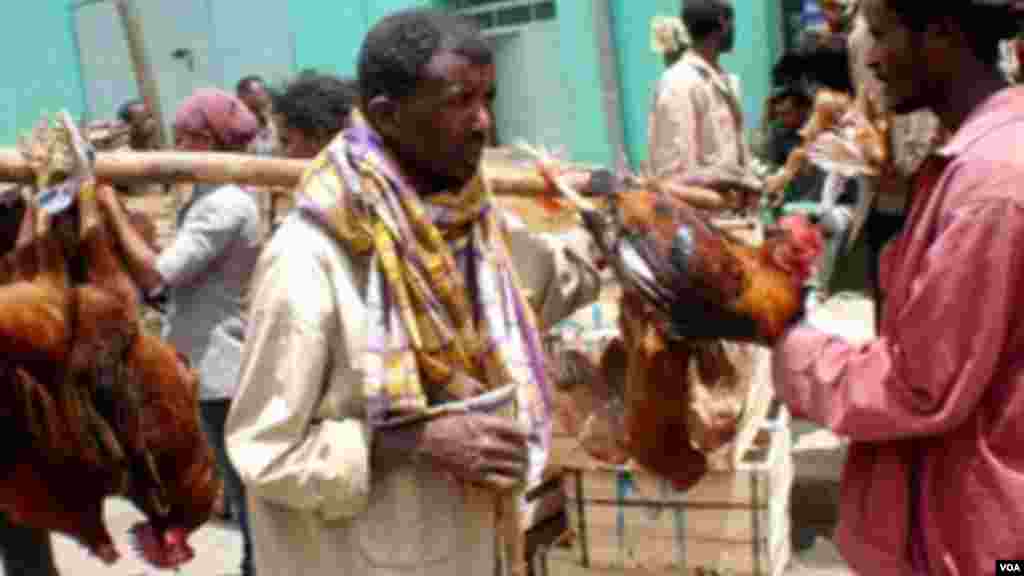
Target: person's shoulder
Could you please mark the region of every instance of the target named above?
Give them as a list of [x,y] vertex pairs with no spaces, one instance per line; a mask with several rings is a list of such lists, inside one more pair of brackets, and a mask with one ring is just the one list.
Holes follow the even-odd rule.
[[269,239],[265,246],[265,251],[285,255],[289,253],[315,254],[322,253],[330,249],[333,242],[324,228],[300,210],[296,210],[287,216],[280,224]]
[[285,262],[285,267],[298,275],[300,270],[309,271],[312,267],[329,276],[345,273],[350,270],[355,260],[328,231],[325,225],[318,222],[314,217],[300,209],[295,210],[284,219],[265,244],[260,259],[266,262],[276,261]]
[[997,202],[1024,208],[1024,198],[1020,194],[1020,188],[1024,181],[1024,159],[1015,152],[1016,146],[1006,139],[1016,138],[1014,132],[1024,130],[1024,117],[1020,120],[997,129],[996,132],[1004,132],[1003,137],[994,133],[978,141],[960,154],[951,158],[947,167],[944,182],[947,196],[950,200],[949,207],[956,208],[980,202]]
[[215,206],[225,206],[243,204],[253,201],[253,194],[249,189],[236,184],[229,183],[216,186],[214,190],[202,196],[196,203]]
[[701,78],[699,72],[686,55],[684,56],[667,68],[663,74],[663,79],[671,81],[690,81]]
[[686,62],[685,56],[665,70],[659,80],[656,88],[658,96],[663,97],[668,95],[677,96],[690,93],[703,83],[703,78],[700,71],[690,63]]
[[200,202],[200,208],[221,213],[227,216],[233,214],[239,217],[251,219],[260,217],[260,210],[257,195],[265,192],[258,190],[233,184],[226,184],[219,187],[212,193],[205,196]]
[[254,317],[276,317],[297,326],[301,325],[313,329],[324,329],[324,320],[342,308],[357,303],[338,301],[337,287],[354,281],[353,271],[347,258],[319,225],[297,212],[293,212],[282,222],[262,249],[251,280],[251,312]]

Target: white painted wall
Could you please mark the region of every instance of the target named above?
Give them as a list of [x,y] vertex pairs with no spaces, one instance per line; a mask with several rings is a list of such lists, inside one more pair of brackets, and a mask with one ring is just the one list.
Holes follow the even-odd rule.
[[[136,0],[143,26],[143,36],[158,84],[165,121],[169,129],[177,105],[199,87],[216,86],[231,91],[242,76],[258,73],[272,83],[287,80],[295,68],[295,52],[288,20],[287,3],[276,1],[258,3],[258,10],[250,0]],[[128,99],[136,98],[138,93],[128,49],[116,10],[112,3],[99,3],[80,8],[74,16],[81,49],[81,70],[85,88],[88,114],[91,119],[114,117],[119,106]]]
[[530,24],[516,31],[493,36],[497,74],[497,97],[494,110],[499,145],[510,145],[521,139],[533,144],[555,149],[570,144],[566,135],[571,133],[575,115],[570,87],[566,85],[567,77],[562,71],[557,55],[559,48],[559,29],[556,21],[543,21]]

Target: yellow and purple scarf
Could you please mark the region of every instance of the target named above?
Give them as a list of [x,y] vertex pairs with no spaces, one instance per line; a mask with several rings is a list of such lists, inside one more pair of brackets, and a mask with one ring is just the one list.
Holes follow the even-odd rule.
[[351,254],[368,257],[370,262],[366,296],[368,351],[363,361],[368,421],[377,427],[425,414],[440,404],[468,399],[510,385],[515,386],[518,412],[545,449],[548,445],[551,397],[545,373],[538,324],[519,284],[504,237],[505,231],[487,180],[480,174],[456,194],[445,193],[423,198],[407,183],[373,131],[360,122],[336,139],[307,172],[298,191],[299,209],[321,223]]

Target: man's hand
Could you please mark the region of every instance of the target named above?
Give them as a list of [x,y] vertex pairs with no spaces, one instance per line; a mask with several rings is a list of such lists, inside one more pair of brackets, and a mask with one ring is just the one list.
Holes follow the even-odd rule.
[[112,186],[104,184],[98,184],[96,188],[96,199],[98,204],[105,214],[109,217],[113,214],[122,211],[121,203],[116,191]]
[[527,472],[527,433],[523,426],[507,418],[471,413],[448,416],[433,420],[424,425],[418,447],[419,456],[429,461],[463,481],[485,485],[502,490],[520,485],[525,481]]
[[108,185],[102,184],[96,186],[96,199],[116,242],[121,249],[129,275],[144,294],[152,294],[163,287],[164,281],[156,267],[157,252],[156,247],[156,226],[138,225],[139,216],[132,216],[122,204],[115,189]]

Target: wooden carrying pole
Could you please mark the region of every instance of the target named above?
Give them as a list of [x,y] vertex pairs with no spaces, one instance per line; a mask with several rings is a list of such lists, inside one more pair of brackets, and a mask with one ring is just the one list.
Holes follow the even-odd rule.
[[[115,184],[195,182],[215,184],[234,184],[264,187],[295,187],[311,161],[232,153],[166,151],[138,152],[117,150],[96,153],[95,174],[99,180]],[[499,162],[485,161],[497,194],[530,196],[546,192],[546,182],[536,171],[524,166],[514,166]],[[0,149],[0,182],[33,183],[35,176],[30,165],[16,149]]]
[[[235,184],[268,188],[297,186],[310,161],[230,153],[168,151],[137,152],[117,150],[96,152],[95,174],[99,180],[115,184],[196,182],[214,184]],[[504,160],[500,151],[488,149],[482,164],[497,196],[537,197],[550,192],[547,183],[531,165]],[[17,149],[0,149],[0,182],[23,183],[30,184],[36,180],[30,165]],[[710,189],[691,187],[677,187],[671,192],[697,207],[712,210],[720,209],[727,204],[720,195]]]
[[[198,153],[171,151],[137,152],[127,151],[100,152],[96,153],[94,172],[99,180],[115,184],[195,182],[218,184],[236,183],[242,185],[275,187],[296,186],[308,161],[261,157],[253,155],[218,153]],[[0,149],[0,181],[29,183],[34,182],[34,174],[29,164],[16,149]]]

